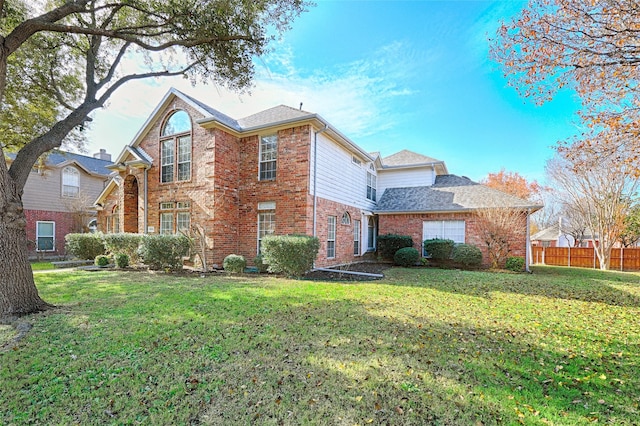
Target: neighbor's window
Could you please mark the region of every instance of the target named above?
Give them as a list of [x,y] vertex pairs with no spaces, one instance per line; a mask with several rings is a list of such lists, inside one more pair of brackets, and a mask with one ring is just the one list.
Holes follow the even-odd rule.
[[257,253],[260,254],[261,250],[261,246],[262,238],[266,235],[270,235],[275,233],[275,212],[260,212],[258,215],[258,234],[257,249]]
[[62,195],[66,197],[78,197],[79,193],[80,181],[80,175],[78,170],[74,167],[68,166],[63,169],[62,174]]
[[160,155],[161,159],[161,170],[160,179],[162,183],[166,183],[176,181],[188,181],[191,177],[192,145],[190,131],[191,133],[191,122],[187,112],[179,110],[172,114],[166,122],[161,133]]
[[55,247],[55,222],[49,221],[37,221],[36,224],[36,251],[54,251]]
[[432,220],[432,221],[423,221],[423,241],[429,239],[447,239],[452,240],[456,243],[465,243],[465,221],[461,220]]
[[336,236],[336,216],[329,216],[328,219],[327,243],[327,258],[335,258],[336,254],[335,250]]
[[366,198],[372,201],[376,201],[376,175],[368,171],[367,172],[367,191]]
[[277,153],[277,135],[262,136],[260,141],[259,164],[259,180],[274,180],[276,177]]

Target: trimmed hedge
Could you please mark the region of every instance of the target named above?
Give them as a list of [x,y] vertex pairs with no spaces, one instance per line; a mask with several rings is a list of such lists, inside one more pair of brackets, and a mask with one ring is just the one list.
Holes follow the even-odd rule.
[[452,256],[452,260],[457,263],[469,267],[479,267],[482,263],[482,251],[477,247],[472,245],[466,244],[459,244],[454,247]]
[[520,272],[524,271],[525,265],[525,259],[522,257],[508,257],[506,261],[505,268],[505,269],[516,272]]
[[92,260],[96,258],[97,256],[107,254],[101,233],[70,233],[65,236],[65,246],[66,252],[79,259]]
[[397,251],[403,248],[409,247],[413,247],[413,240],[410,236],[391,234],[386,234],[377,236],[377,251],[379,257],[385,260],[393,260]]
[[139,253],[142,259],[143,263],[153,270],[178,270],[182,269],[182,258],[188,255],[191,244],[189,238],[183,235],[147,235],[142,238]]
[[320,245],[318,238],[304,235],[284,235],[280,236],[272,235],[267,235],[262,240],[261,247],[262,261],[268,265],[268,271],[276,273],[282,273],[289,277],[299,277],[303,275],[312,268],[318,253]]
[[396,265],[406,267],[415,266],[420,258],[420,254],[417,250],[412,247],[405,247],[400,249],[395,253],[394,258],[394,262]]
[[114,255],[118,253],[123,253],[127,255],[132,263],[137,263],[138,259],[138,252],[143,236],[142,234],[128,233],[115,233],[111,234],[104,234],[103,237],[104,245],[108,253]]
[[427,254],[431,259],[438,260],[447,260],[451,258],[455,244],[454,240],[444,239],[428,239],[423,242],[424,248]]
[[223,266],[224,270],[234,273],[242,273],[246,267],[246,261],[243,256],[234,254],[229,254],[231,255],[226,256],[223,262]]

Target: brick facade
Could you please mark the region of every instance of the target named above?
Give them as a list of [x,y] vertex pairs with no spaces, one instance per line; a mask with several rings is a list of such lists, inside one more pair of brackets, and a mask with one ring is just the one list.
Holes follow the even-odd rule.
[[[483,255],[483,265],[488,267],[490,263],[487,248],[480,236],[480,231],[481,223],[477,216],[469,212],[464,213],[445,213],[423,214],[387,214],[379,216],[379,234],[389,234],[410,235],[413,240],[415,248],[422,254],[423,230],[423,222],[429,220],[461,220],[465,222],[465,243],[479,247],[482,251]],[[514,230],[510,237],[510,256],[526,257],[526,213],[521,216],[521,226]]]
[[[81,232],[78,228],[77,218],[75,214],[70,212],[61,212],[34,210],[24,210],[25,216],[28,224],[26,229],[28,244],[29,256],[61,256],[65,254],[65,236],[70,233]],[[36,228],[39,221],[55,222],[54,251],[40,252],[36,251]]]

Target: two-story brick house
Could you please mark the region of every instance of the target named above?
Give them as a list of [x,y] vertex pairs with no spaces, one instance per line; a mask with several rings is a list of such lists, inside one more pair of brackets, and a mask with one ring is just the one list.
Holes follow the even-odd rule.
[[[97,216],[92,203],[103,190],[112,172],[105,167],[112,164],[110,155],[103,149],[92,157],[59,150],[54,150],[44,155],[33,168],[24,188],[22,200],[27,223],[26,229],[27,237],[30,243],[29,250],[30,256],[59,256],[65,254],[65,235],[74,232],[87,232]],[[11,164],[16,154],[9,154],[7,161]]]
[[[163,98],[135,137],[117,158],[111,168],[119,172],[95,201],[99,211],[99,228],[107,232],[174,233],[196,225],[206,232],[207,263],[220,265],[227,254],[241,254],[251,261],[259,251],[261,238],[268,233],[316,235],[322,242],[316,265],[325,266],[357,261],[364,253],[375,250],[376,234],[390,232],[416,235],[415,242],[418,247],[422,242],[423,221],[434,212],[409,210],[392,202],[378,215],[380,198],[398,188],[424,188],[434,186],[440,176],[448,176],[445,163],[407,150],[385,158],[366,152],[319,115],[284,106],[278,106],[238,120],[232,118],[172,88]],[[420,230],[400,229],[410,211],[419,223]],[[465,207],[463,216],[471,211]]]

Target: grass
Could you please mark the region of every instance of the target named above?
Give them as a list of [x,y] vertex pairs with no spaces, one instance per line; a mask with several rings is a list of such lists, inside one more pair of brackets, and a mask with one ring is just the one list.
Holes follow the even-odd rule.
[[31,262],[31,266],[33,271],[49,270],[54,269],[53,263],[49,262],[39,261],[41,262]]
[[[597,423],[623,425],[638,424],[640,397],[640,275],[579,269],[537,267],[532,275],[425,269],[389,269],[385,280],[355,283],[299,281],[271,277],[181,276],[127,272],[63,272],[35,275],[42,296],[60,308],[31,318],[34,326],[25,339],[0,353],[0,424],[220,424],[443,425],[540,424],[573,425]],[[0,328],[0,343],[12,336]]]

